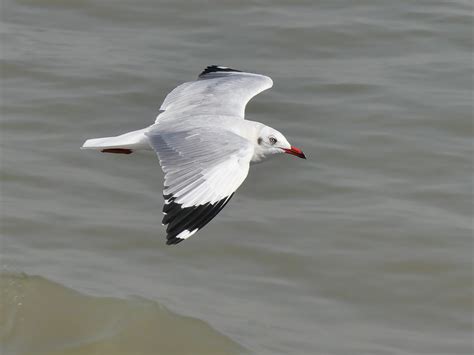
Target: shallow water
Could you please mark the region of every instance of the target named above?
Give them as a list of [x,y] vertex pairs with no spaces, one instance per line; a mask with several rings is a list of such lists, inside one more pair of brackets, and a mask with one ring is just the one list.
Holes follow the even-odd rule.
[[28,276],[24,274],[11,274],[3,273],[0,278],[2,301],[0,305],[3,326],[1,335],[2,345],[2,354],[14,353],[31,354],[48,353],[63,354],[155,354],[158,348],[160,353],[199,354],[242,354],[244,350],[237,344],[213,330],[203,322],[199,320],[174,314],[156,302],[139,298],[125,300],[108,297],[96,297],[85,295],[37,276]]
[[[425,1],[297,2],[270,1],[218,2],[88,0],[71,2],[56,0],[16,0],[2,3],[2,113],[1,154],[2,182],[1,264],[6,278],[26,272],[26,279],[46,284],[39,291],[52,286],[83,295],[64,305],[73,311],[93,296],[121,312],[133,312],[135,295],[146,304],[160,304],[171,310],[184,328],[199,321],[198,329],[207,329],[196,348],[209,346],[215,338],[229,345],[230,351],[241,351],[234,343],[257,354],[467,354],[472,352],[472,88],[472,9],[469,1]],[[282,156],[252,168],[249,177],[219,216],[197,235],[175,247],[166,247],[161,222],[161,173],[154,154],[110,155],[78,150],[84,139],[118,134],[150,125],[166,93],[183,81],[191,80],[208,64],[221,64],[272,76],[275,86],[252,101],[247,108],[247,118],[270,125],[285,133],[290,142],[306,151],[307,161]],[[33,337],[36,330],[29,325],[30,334],[10,334],[1,344],[7,355],[34,352],[40,346],[50,350],[58,339],[39,337],[33,348],[9,340]],[[172,352],[135,335],[132,324],[125,324],[131,349],[147,349],[148,353]],[[84,354],[91,353],[90,335],[78,332],[75,340],[85,347],[60,350]],[[150,323],[159,338],[159,329],[172,321],[157,314]],[[12,315],[0,332],[16,328],[21,319]],[[73,318],[84,323],[93,311],[87,309]],[[144,324],[152,315],[142,313],[136,324]],[[103,347],[100,353],[117,352]],[[62,326],[71,329],[67,318]]]

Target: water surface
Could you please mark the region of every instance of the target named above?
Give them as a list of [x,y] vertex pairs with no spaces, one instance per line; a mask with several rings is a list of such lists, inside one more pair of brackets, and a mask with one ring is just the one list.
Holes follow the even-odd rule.
[[[122,312],[133,312],[135,296],[148,305],[160,304],[173,312],[185,328],[199,322],[206,331],[197,346],[207,347],[214,339],[261,354],[467,354],[472,352],[472,10],[469,1],[413,1],[303,2],[265,1],[222,2],[212,1],[111,1],[9,0],[2,4],[1,92],[2,96],[1,165],[1,266],[6,276],[26,273],[33,280],[42,280],[44,293],[50,285],[82,294],[64,305],[72,311],[92,296]],[[220,215],[197,235],[175,247],[166,246],[161,225],[162,175],[153,153],[118,156],[78,150],[86,138],[114,135],[150,125],[165,95],[179,83],[192,79],[208,64],[221,64],[272,76],[275,86],[252,101],[247,108],[247,118],[266,123],[285,133],[290,142],[306,151],[307,161],[283,156],[253,167],[248,178]],[[9,341],[34,335],[35,330],[28,325],[29,334],[15,332],[22,318],[12,315],[0,331],[13,331],[2,345],[8,355],[32,352],[27,343]],[[130,349],[147,349],[148,353],[167,352],[165,347],[156,349],[130,330]],[[148,325],[157,335],[171,320],[157,316]],[[78,331],[75,340],[87,344],[76,353],[87,354],[89,336]],[[149,313],[137,313],[139,328],[145,328]],[[51,338],[36,338],[43,347],[50,350]],[[92,311],[88,307],[76,320],[83,323]],[[62,326],[71,329],[67,318]]]

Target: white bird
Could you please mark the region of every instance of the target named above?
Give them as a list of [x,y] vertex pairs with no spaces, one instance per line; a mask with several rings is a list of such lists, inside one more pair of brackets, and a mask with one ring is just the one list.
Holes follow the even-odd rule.
[[164,190],[163,225],[167,226],[167,244],[176,244],[190,237],[207,224],[228,202],[247,176],[250,163],[257,163],[275,154],[286,153],[305,159],[304,153],[299,149],[291,145],[280,132],[261,123],[244,119],[245,108],[250,99],[273,85],[271,78],[257,74],[245,72],[221,66],[212,65],[207,67],[199,76],[197,80],[182,84],[169,93],[162,104],[157,118],[154,124],[146,128],[114,137],[109,137],[86,140],[81,149],[92,149],[108,153],[129,154],[138,150],[155,150],[164,174]]

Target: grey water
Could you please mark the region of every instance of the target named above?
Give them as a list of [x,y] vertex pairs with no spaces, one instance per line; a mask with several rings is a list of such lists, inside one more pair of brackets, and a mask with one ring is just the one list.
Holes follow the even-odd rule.
[[[102,354],[137,353],[149,354],[246,352],[263,354],[469,354],[473,351],[472,175],[473,154],[472,5],[470,1],[254,1],[6,0],[1,5],[1,269],[3,274],[0,326],[0,344],[5,354],[47,353]],[[274,88],[255,97],[247,107],[246,116],[281,130],[293,145],[302,148],[309,160],[282,156],[252,167],[249,176],[224,210],[201,232],[175,247],[166,246],[161,220],[163,177],[154,153],[123,156],[78,150],[85,139],[119,134],[151,125],[166,94],[179,84],[193,79],[210,63],[268,75],[274,79]],[[170,317],[142,310],[143,302],[169,310]],[[170,336],[180,348],[159,342],[163,329],[174,329]],[[99,324],[94,320],[109,301],[114,305]],[[32,325],[47,319],[40,329]],[[124,326],[116,334],[117,321]]]

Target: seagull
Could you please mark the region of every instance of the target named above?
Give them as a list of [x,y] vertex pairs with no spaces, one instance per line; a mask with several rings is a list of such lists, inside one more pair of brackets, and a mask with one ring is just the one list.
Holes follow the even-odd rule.
[[181,84],[169,93],[161,106],[155,123],[146,128],[130,132],[114,137],[106,137],[86,140],[81,149],[91,149],[106,153],[129,154],[139,150],[153,150],[157,155],[164,174],[164,200],[162,225],[166,226],[167,245],[177,244],[187,239],[208,224],[225,206],[248,175],[250,163],[258,163],[276,154],[284,153],[306,159],[302,150],[291,145],[281,132],[258,122],[245,120],[245,107],[250,100],[259,93],[272,87],[273,81],[267,76],[242,71],[222,66],[212,65],[205,68],[199,75],[197,80]]

